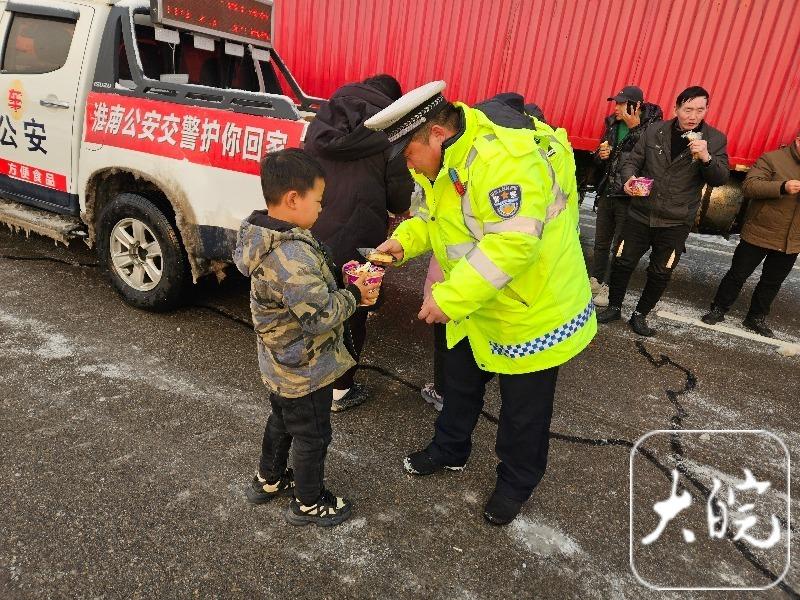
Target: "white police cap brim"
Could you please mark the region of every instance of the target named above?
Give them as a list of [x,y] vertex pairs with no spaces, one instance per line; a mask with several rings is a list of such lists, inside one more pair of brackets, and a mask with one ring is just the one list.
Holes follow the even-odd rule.
[[401,152],[407,145],[413,133],[427,122],[428,118],[439,112],[446,102],[441,93],[446,87],[446,83],[442,81],[434,81],[412,90],[369,119],[364,123],[367,128],[378,131],[385,131],[393,147],[391,153],[392,158]]

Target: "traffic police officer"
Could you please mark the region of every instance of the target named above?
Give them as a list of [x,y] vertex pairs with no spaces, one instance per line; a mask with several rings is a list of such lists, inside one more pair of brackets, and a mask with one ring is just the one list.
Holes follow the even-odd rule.
[[471,436],[483,406],[485,385],[498,373],[502,401],[496,443],[499,462],[495,489],[485,508],[484,517],[492,524],[503,525],[512,521],[543,476],[547,463],[549,432],[558,367],[580,353],[594,337],[597,327],[588,279],[578,234],[578,208],[573,171],[565,177],[555,174],[545,150],[536,142],[542,138],[533,130],[504,128],[495,124],[481,112],[460,103],[450,104],[442,94],[446,83],[438,81],[416,88],[365,122],[366,127],[387,132],[394,156],[402,152],[416,180],[424,187],[426,202],[414,217],[404,222],[378,249],[393,254],[399,264],[431,250],[444,271],[445,280],[435,285],[420,309],[419,318],[429,323],[446,323],[448,351],[444,355],[445,405],[436,422],[434,440],[424,449],[411,454],[403,461],[407,473],[426,476],[442,469],[463,470],[471,449]]

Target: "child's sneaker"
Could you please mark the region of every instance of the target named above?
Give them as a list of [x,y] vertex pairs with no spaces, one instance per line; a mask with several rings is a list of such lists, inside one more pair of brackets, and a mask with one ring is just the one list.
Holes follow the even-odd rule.
[[295,485],[292,468],[288,468],[277,482],[270,483],[257,472],[251,483],[246,489],[246,496],[248,501],[254,504],[262,504],[271,500],[279,495],[286,495],[293,491]]
[[361,384],[355,383],[342,398],[333,400],[331,408],[331,412],[338,413],[360,405],[366,401],[368,397],[366,388]]
[[312,523],[318,526],[327,527],[338,525],[350,517],[352,510],[352,504],[344,498],[334,496],[330,491],[324,489],[316,503],[310,506],[303,505],[294,497],[285,513],[286,520],[292,525],[301,526]]
[[440,412],[442,411],[444,399],[442,395],[437,392],[433,383],[428,383],[421,389],[421,396],[427,403],[432,404],[435,409]]

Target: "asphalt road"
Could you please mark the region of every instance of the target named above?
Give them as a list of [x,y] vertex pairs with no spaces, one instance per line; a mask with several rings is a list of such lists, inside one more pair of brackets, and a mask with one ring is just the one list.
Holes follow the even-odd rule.
[[[786,357],[764,344],[653,317],[659,336],[642,341],[622,322],[602,327],[591,347],[560,371],[547,475],[517,520],[507,528],[494,528],[482,521],[482,508],[494,484],[494,440],[499,403],[496,384],[491,385],[467,470],[417,480],[402,473],[402,456],[428,442],[436,412],[419,397],[419,389],[431,376],[432,332],[416,319],[427,260],[388,274],[384,284],[387,303],[372,319],[361,378],[373,397],[362,407],[334,416],[334,437],[327,468],[328,487],[353,499],[356,514],[349,522],[331,530],[292,527],[283,521],[284,500],[255,508],[245,501],[242,490],[255,468],[268,407],[257,371],[254,336],[249,326],[246,280],[235,276],[196,287],[190,307],[162,316],[126,307],[111,289],[87,248],[55,246],[51,241],[2,229],[0,233],[0,501],[0,597],[5,598],[614,598],[799,598],[800,574],[795,558],[784,582],[764,592],[661,592],[643,586],[629,567],[630,473],[634,472],[634,561],[640,577],[663,587],[765,587],[785,567],[787,486],[782,448],[769,437],[748,434],[655,436],[644,442],[631,467],[631,448],[647,431],[667,429],[768,430],[780,438],[795,457],[800,446],[800,413],[797,409],[800,357]],[[759,500],[781,519],[781,542],[763,551],[741,541],[709,539],[705,506],[715,477],[730,484],[743,480],[742,466],[773,485]],[[701,315],[729,263],[734,244],[721,239],[693,237],[660,308],[693,316]],[[794,269],[776,302],[770,322],[784,340],[799,341],[800,270]],[[694,503],[670,523],[658,541],[646,547],[638,542],[660,522],[651,505],[669,496],[673,468]],[[583,212],[584,242],[592,243],[593,214]],[[743,318],[753,280],[732,312]],[[643,264],[634,276],[629,304],[643,283]],[[765,539],[769,523],[762,520],[749,533]],[[685,529],[698,539],[689,545]]]

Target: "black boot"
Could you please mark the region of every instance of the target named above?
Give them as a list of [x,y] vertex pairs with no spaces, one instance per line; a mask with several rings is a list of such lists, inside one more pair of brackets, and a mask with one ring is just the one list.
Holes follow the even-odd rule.
[[607,323],[621,319],[621,308],[614,306],[609,306],[604,310],[597,313],[597,321],[600,323]]
[[764,315],[754,315],[748,314],[743,321],[743,325],[747,328],[764,337],[775,338],[775,333],[767,326]]
[[719,306],[712,304],[711,311],[701,317],[701,321],[709,325],[715,325],[725,320],[725,310]]
[[413,453],[404,458],[404,468],[406,472],[411,475],[426,476],[444,469],[451,471],[463,471],[466,464],[456,465],[448,465],[435,460],[429,453],[427,449],[424,449]]
[[484,511],[484,517],[490,524],[500,526],[506,525],[515,519],[519,513],[523,503],[516,501],[501,494],[495,490],[486,505]]
[[632,315],[629,321],[630,328],[636,333],[641,336],[650,337],[656,335],[656,330],[648,326],[646,320],[646,315],[635,311]]

